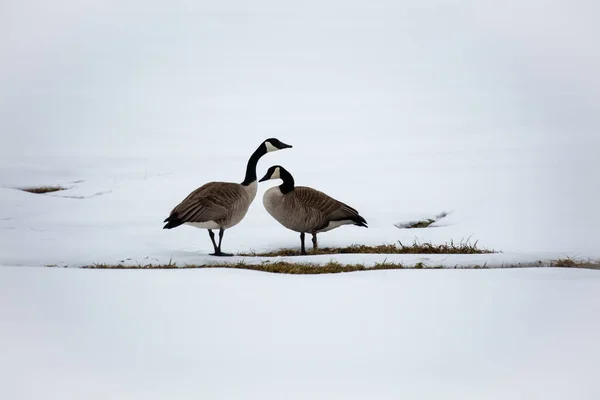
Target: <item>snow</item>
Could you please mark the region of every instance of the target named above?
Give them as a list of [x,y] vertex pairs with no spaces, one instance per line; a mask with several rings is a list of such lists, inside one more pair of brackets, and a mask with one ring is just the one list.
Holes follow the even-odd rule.
[[[600,96],[597,7],[594,2],[418,0],[373,2],[305,1],[293,5],[269,1],[102,1],[59,0],[54,2],[8,0],[0,20],[0,399],[127,399],[336,399],[599,399],[600,273],[576,269],[490,267],[537,266],[561,258],[600,260],[600,185]],[[284,165],[300,185],[314,187],[358,209],[369,223],[369,229],[347,226],[319,235],[321,247],[421,241],[441,244],[469,240],[499,253],[476,255],[423,255],[352,254],[282,258],[290,262],[374,264],[384,261],[451,268],[486,265],[489,269],[371,271],[321,276],[288,276],[236,270],[92,270],[41,266],[75,267],[93,264],[264,262],[261,257],[214,258],[207,233],[186,225],[169,231],[160,228],[169,211],[190,192],[208,181],[242,181],[248,156],[267,137],[276,137],[294,148],[266,154],[257,165],[259,177],[272,165]],[[235,253],[299,247],[299,236],[275,222],[262,207],[261,196],[275,182],[264,182],[244,221],[225,233],[223,251]],[[23,192],[20,188],[60,184],[68,190],[42,195]],[[448,214],[425,229],[404,229],[406,223]]]
[[572,269],[548,269],[400,271],[378,271],[316,276],[291,276],[232,270],[173,270],[125,271],[7,267],[0,269],[0,354],[0,391],[6,399],[35,399],[49,396],[64,399],[197,399],[332,399],[400,399],[504,399],[508,398],[593,400],[600,395],[597,377],[600,346],[597,339],[600,332],[600,275],[595,271]]

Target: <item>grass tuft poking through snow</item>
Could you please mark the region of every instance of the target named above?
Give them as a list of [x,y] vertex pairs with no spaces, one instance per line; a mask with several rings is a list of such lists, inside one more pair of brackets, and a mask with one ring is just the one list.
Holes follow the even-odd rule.
[[551,266],[563,268],[574,268],[595,269],[600,269],[600,260],[594,261],[590,260],[584,261],[577,261],[570,258],[563,258],[565,259],[560,259],[553,262]]
[[392,263],[382,262],[370,267],[360,264],[341,264],[335,261],[322,265],[318,265],[306,263],[294,263],[282,261],[271,262],[267,261],[260,264],[248,264],[243,262],[233,263],[221,263],[201,265],[187,265],[179,267],[173,263],[162,265],[149,264],[141,265],[118,265],[96,264],[84,267],[82,268],[91,269],[175,269],[179,268],[183,269],[200,268],[226,268],[250,270],[273,273],[290,274],[325,274],[374,270],[389,270],[409,268],[414,267],[406,267],[398,263]]
[[447,212],[443,212],[432,218],[428,218],[415,221],[401,222],[395,224],[395,226],[401,229],[411,229],[426,228],[435,223],[448,216],[450,214]]
[[404,228],[408,229],[425,228],[427,228],[428,227],[435,222],[437,221],[433,219],[425,219],[427,220],[423,220],[409,224]]
[[21,188],[20,190],[30,193],[38,194],[42,194],[55,192],[59,191],[66,190],[66,188],[59,186],[40,186],[42,187],[37,187]]
[[[420,243],[416,241],[411,245],[405,245],[399,241],[397,244],[384,244],[375,246],[359,245],[357,244],[346,247],[334,248],[320,248],[315,251],[310,250],[308,254],[315,255],[352,254],[486,254],[493,253],[496,251],[478,248],[478,242],[471,243],[468,239],[457,244],[452,241],[448,243],[437,245],[428,242],[424,243]],[[281,249],[275,251],[260,253],[255,252],[249,253],[240,253],[239,256],[258,256],[265,257],[288,256],[301,256],[299,249]]]
[[[236,263],[223,263],[192,265],[193,264],[179,266],[175,263],[171,262],[167,264],[138,264],[134,265],[118,264],[106,264],[100,263],[81,267],[85,269],[112,269],[116,270],[133,269],[145,270],[150,269],[203,269],[222,268],[239,269],[273,273],[303,275],[332,274],[336,273],[379,270],[420,269],[445,269],[440,265],[429,266],[421,262],[411,265],[404,265],[400,263],[391,263],[384,261],[371,266],[366,266],[362,264],[342,264],[336,261],[332,261],[322,265],[306,263],[298,263],[283,261],[265,261],[259,264],[251,264],[241,261]],[[527,268],[541,268],[548,267],[567,268],[600,269],[600,261],[574,261],[570,259],[561,259],[547,263],[543,262],[511,266],[507,265],[501,267],[490,267],[486,265],[477,265],[446,267],[452,269]],[[47,265],[47,267],[57,267],[54,265]]]

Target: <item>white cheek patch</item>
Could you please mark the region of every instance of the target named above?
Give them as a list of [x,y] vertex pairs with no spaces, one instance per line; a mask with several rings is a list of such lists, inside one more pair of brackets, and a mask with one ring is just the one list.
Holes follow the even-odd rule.
[[270,179],[280,179],[280,168],[278,167],[276,167]]
[[269,152],[280,150],[278,148],[274,146],[269,142],[265,142],[266,148],[268,153]]

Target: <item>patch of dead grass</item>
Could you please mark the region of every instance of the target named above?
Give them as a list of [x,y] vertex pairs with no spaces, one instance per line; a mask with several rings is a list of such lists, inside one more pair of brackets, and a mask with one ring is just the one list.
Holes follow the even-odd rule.
[[[118,270],[129,269],[139,270],[158,269],[200,269],[223,268],[240,269],[272,273],[305,275],[328,274],[348,272],[379,270],[398,270],[411,269],[415,270],[434,269],[487,269],[492,268],[497,269],[557,267],[564,268],[580,268],[600,270],[600,261],[577,261],[567,258],[546,263],[541,261],[537,263],[490,267],[486,265],[452,266],[444,267],[440,265],[428,266],[420,262],[412,266],[406,266],[400,263],[389,263],[385,261],[370,267],[360,264],[342,264],[336,261],[331,261],[322,265],[306,263],[298,263],[283,261],[266,261],[259,264],[249,264],[242,261],[235,263],[222,263],[178,266],[174,261],[166,264],[138,264],[134,265],[118,264],[113,265],[100,263],[81,267],[85,269],[114,269]],[[47,267],[58,267],[55,265],[47,265]]]
[[66,188],[59,186],[43,186],[39,187],[35,187],[21,188],[20,190],[30,193],[38,194],[42,194],[55,192],[59,191],[66,190]]
[[576,268],[591,269],[595,269],[600,270],[600,260],[596,261],[590,260],[583,261],[582,259],[577,261],[567,257],[568,258],[559,259],[551,263],[550,266],[554,267],[565,268]]
[[326,264],[321,265],[305,263],[293,263],[282,261],[264,262],[260,264],[248,264],[243,262],[233,263],[224,263],[197,265],[185,265],[180,267],[173,263],[160,265],[154,264],[122,265],[95,264],[83,267],[87,269],[188,269],[197,268],[201,269],[218,268],[225,268],[240,269],[274,273],[303,275],[326,274],[374,270],[385,270],[402,269],[406,268],[402,264],[385,262],[377,264],[371,267],[367,267],[361,264],[341,264],[335,261],[331,261]]
[[408,229],[426,228],[428,227],[435,222],[437,221],[433,219],[425,219],[427,220],[423,220],[408,224],[403,228]]
[[[411,245],[405,245],[399,241],[397,244],[385,244],[373,246],[361,245],[353,245],[345,247],[333,248],[318,248],[316,252],[312,250],[308,251],[309,255],[357,254],[486,254],[493,253],[496,251],[478,248],[478,242],[471,243],[468,239],[459,243],[453,242],[437,245],[428,242],[422,243],[416,241]],[[243,253],[237,254],[241,256],[257,256],[266,257],[289,256],[301,256],[299,249],[281,249],[275,251],[259,253],[260,252]]]
[[448,216],[450,214],[447,212],[443,212],[432,218],[427,218],[415,221],[401,222],[394,224],[397,227],[401,229],[412,229],[427,228],[434,223],[439,221]]

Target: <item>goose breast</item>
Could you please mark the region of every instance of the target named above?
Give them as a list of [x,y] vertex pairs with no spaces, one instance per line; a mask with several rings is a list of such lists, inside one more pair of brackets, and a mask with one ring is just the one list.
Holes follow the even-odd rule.
[[282,193],[279,187],[274,187],[267,190],[263,197],[263,203],[266,210],[271,216],[288,229],[298,232],[314,232],[326,223],[326,219],[321,210],[313,206],[298,190],[298,188],[286,194]]

